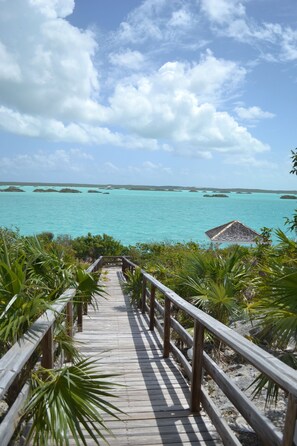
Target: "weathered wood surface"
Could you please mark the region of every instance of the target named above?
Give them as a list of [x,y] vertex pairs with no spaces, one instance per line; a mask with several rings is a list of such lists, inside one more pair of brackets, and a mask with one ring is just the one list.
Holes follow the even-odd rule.
[[[191,414],[189,409],[190,393],[188,384],[180,372],[177,365],[169,358],[163,358],[162,344],[156,333],[149,330],[149,320],[138,311],[131,308],[128,297],[123,295],[120,284],[122,274],[119,268],[108,268],[106,284],[108,295],[107,299],[99,298],[99,311],[89,310],[89,316],[84,321],[84,331],[75,335],[76,339],[81,342],[80,349],[83,354],[99,359],[103,373],[113,373],[120,374],[113,380],[123,385],[115,390],[118,399],[111,401],[125,412],[120,422],[106,415],[107,424],[116,437],[106,436],[111,446],[123,446],[128,445],[142,446],[164,445],[205,446],[223,445],[217,433],[206,415],[202,412],[200,416]],[[90,446],[94,444],[93,440],[86,437]],[[73,439],[70,444],[75,445]]]

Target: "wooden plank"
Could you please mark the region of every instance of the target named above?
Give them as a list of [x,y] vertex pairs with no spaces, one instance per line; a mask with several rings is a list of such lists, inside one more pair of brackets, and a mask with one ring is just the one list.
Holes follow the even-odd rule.
[[52,369],[54,364],[54,341],[53,337],[54,333],[53,324],[48,330],[43,339],[41,343],[42,351],[41,366],[45,368]]
[[21,417],[23,408],[27,399],[29,392],[29,385],[25,384],[15,401],[11,407],[3,420],[0,425],[0,442],[1,446],[6,446],[9,444],[12,437],[17,427]]
[[257,408],[249,399],[215,363],[205,352],[203,358],[203,363],[205,369],[218,385],[228,398],[241,413],[247,421],[258,434],[264,444],[268,444],[270,446],[279,446],[282,441],[282,435],[276,428],[272,422],[260,412]]
[[287,410],[285,424],[284,435],[283,439],[282,446],[292,446],[293,444],[297,445],[297,400],[291,395],[289,395],[288,398]]
[[150,330],[154,330],[155,311],[155,293],[156,289],[154,285],[151,285],[150,300],[150,311],[149,316],[150,324],[149,326]]
[[201,399],[203,406],[213,422],[217,429],[222,439],[225,446],[241,446],[241,444],[236,437],[222,416],[219,410],[212,401],[202,386],[201,391]]
[[[297,398],[297,371],[288,366],[273,356],[234,331],[207,314],[186,301],[178,295],[149,274],[143,271],[143,275],[146,277],[147,281],[154,285],[156,288],[176,306],[184,311],[190,316],[204,325],[206,329],[215,335],[224,343],[230,347],[258,369],[274,381],[285,390],[293,395]],[[127,260],[127,264],[136,266],[131,261]]]
[[193,412],[199,412],[201,408],[200,406],[201,398],[201,389],[203,372],[202,369],[203,357],[204,335],[204,327],[199,321],[195,321],[194,333],[193,348],[192,370],[191,381],[191,400],[190,407]]
[[0,360],[0,399],[2,399],[10,386],[34,352],[49,329],[53,324],[56,318],[57,313],[61,313],[64,309],[69,299],[71,299],[75,294],[75,289],[69,289],[64,292],[53,306],[51,310],[47,310],[42,316],[35,321],[31,327],[10,349]]
[[171,319],[170,315],[171,307],[171,301],[166,297],[165,296],[164,313],[164,326],[163,347],[163,356],[164,358],[168,358],[170,353],[170,325]]
[[[119,373],[112,381],[125,385],[115,389],[116,399],[111,401],[126,412],[122,417],[122,422],[115,420],[109,415],[103,415],[107,425],[116,434],[116,438],[108,437],[109,445],[133,445],[138,446],[161,445],[184,446],[203,445],[207,446],[222,445],[216,430],[207,416],[193,416],[189,409],[189,403],[190,393],[189,386],[176,364],[170,358],[164,359],[162,353],[162,342],[158,334],[149,330],[149,318],[131,308],[129,300],[123,295],[119,280],[119,268],[108,268],[105,285],[109,296],[99,307],[99,312],[89,309],[89,317],[84,320],[84,333],[75,333],[75,339],[82,342],[79,346],[81,352],[100,359],[97,367],[105,373]],[[88,446],[93,444],[88,435],[86,438]],[[69,444],[74,445],[73,438]]]

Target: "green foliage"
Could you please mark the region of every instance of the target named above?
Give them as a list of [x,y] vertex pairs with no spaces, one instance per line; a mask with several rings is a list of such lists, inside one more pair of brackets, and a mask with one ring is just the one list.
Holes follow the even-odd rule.
[[[69,287],[75,287],[77,290],[74,302],[91,303],[94,294],[103,296],[104,290],[98,282],[98,273],[90,273],[77,264],[66,260],[64,256],[65,249],[54,242],[51,236],[44,234],[38,237],[20,237],[18,233],[0,229],[0,353],[2,354],[27,331],[32,324],[45,310],[50,309],[58,297]],[[99,444],[98,438],[105,440],[102,431],[107,430],[102,417],[103,412],[116,417],[117,409],[108,401],[114,396],[111,392],[115,385],[107,380],[111,375],[99,374],[96,362],[82,359],[72,338],[68,336],[65,325],[58,319],[55,325],[54,340],[58,347],[56,354],[63,353],[74,361],[74,365],[68,365],[56,370],[35,369],[32,373],[29,367],[24,369],[24,379],[31,380],[32,385],[30,399],[26,408],[24,417],[32,422],[28,440],[30,444],[43,446],[50,444],[60,446],[69,444],[69,432],[73,435],[77,445],[86,444],[82,429],[85,429],[95,442]],[[7,397],[12,402],[14,398],[10,391]],[[31,368],[37,360],[37,356],[32,358]],[[12,389],[13,394],[18,389]]]
[[124,292],[130,296],[131,303],[136,306],[139,306],[141,300],[142,290],[142,285],[143,281],[142,276],[141,269],[137,267],[133,272],[131,271],[127,271],[126,277],[126,281],[123,286],[124,290]]
[[195,253],[199,250],[199,246],[192,242],[183,244],[181,243],[160,242],[158,243],[146,243],[138,244],[134,247],[130,247],[129,254],[137,265],[141,266],[159,280],[173,290],[177,291],[177,285],[176,276],[178,276],[182,267],[186,257],[191,253]]
[[[296,355],[297,343],[297,302],[296,298],[297,280],[297,246],[296,242],[290,239],[279,229],[277,235],[280,242],[264,265],[257,293],[250,305],[251,313],[253,317],[253,322],[258,331],[257,336],[257,342],[259,342],[279,359],[291,367],[297,370],[297,359]],[[278,386],[264,375],[260,374],[251,385],[255,385],[254,393],[255,397],[265,390],[267,404],[276,403],[279,392]]]
[[188,257],[186,261],[179,277],[180,288],[182,293],[187,297],[193,296],[193,291],[200,287],[200,291],[204,289],[203,295],[210,288],[215,289],[214,284],[218,285],[225,288],[227,294],[232,294],[239,302],[243,300],[245,289],[253,284],[252,273],[252,263],[246,255],[246,252],[239,247],[236,246],[224,251],[216,250],[201,251]]
[[295,350],[297,346],[297,301],[296,297],[297,283],[297,268],[285,267],[276,263],[270,267],[260,289],[258,297],[254,300],[253,307],[255,311],[254,318],[259,324],[261,328],[261,332],[260,336],[264,339],[268,341],[271,347],[277,349],[286,349],[289,343],[294,344]]
[[94,308],[97,308],[97,299],[93,298],[97,295],[104,296],[105,292],[104,288],[99,282],[99,272],[95,272],[91,273],[82,268],[77,267],[75,271],[76,289],[76,296],[75,301],[79,303],[80,302],[93,305]]
[[103,295],[103,288],[98,283],[98,273],[89,273],[80,267],[77,263],[69,262],[64,258],[63,250],[53,243],[47,244],[37,237],[20,237],[18,233],[6,230],[0,230],[0,353],[2,353],[20,337],[29,327],[46,309],[50,308],[53,302],[69,287],[77,287],[77,295],[75,302],[79,299],[84,302],[91,302],[94,294]]
[[189,278],[187,284],[193,291],[196,295],[191,300],[193,304],[194,304],[224,324],[229,325],[230,320],[237,318],[240,312],[240,306],[235,297],[236,291],[230,282],[225,284],[217,283],[213,280],[208,281],[200,284]]
[[106,413],[117,419],[120,412],[109,400],[114,397],[112,390],[116,387],[114,383],[107,380],[115,375],[106,375],[99,372],[96,361],[84,359],[69,366],[53,370],[40,368],[33,373],[31,381],[31,395],[25,409],[24,418],[31,421],[32,425],[26,443],[38,446],[47,446],[53,443],[57,446],[69,446],[69,434],[72,434],[77,446],[81,445],[88,446],[83,429],[88,433],[94,443],[99,445],[101,440],[105,440],[104,431],[110,433],[103,420],[102,413]]
[[292,174],[293,174],[297,175],[297,147],[295,150],[291,150],[292,169],[290,172]]
[[85,260],[95,260],[99,257],[105,255],[115,256],[124,254],[125,249],[123,245],[112,237],[106,234],[100,235],[93,235],[88,232],[87,236],[83,236],[75,238],[72,242],[72,247],[78,259]]
[[[295,232],[297,231],[297,209],[295,209],[295,212],[292,219],[286,218],[285,219],[285,223],[288,227],[290,231]],[[297,175],[297,147],[295,150],[291,150],[292,170],[289,172],[292,174]]]

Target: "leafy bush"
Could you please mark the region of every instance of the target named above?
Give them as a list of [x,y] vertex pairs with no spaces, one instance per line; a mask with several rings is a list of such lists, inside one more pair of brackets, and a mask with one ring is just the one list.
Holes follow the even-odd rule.
[[99,257],[104,255],[109,256],[113,256],[122,255],[125,251],[125,247],[118,241],[113,238],[113,237],[106,234],[100,235],[93,235],[88,232],[87,236],[83,236],[73,239],[72,244],[71,244],[77,258],[83,260],[95,260]]
[[142,282],[143,284],[141,269],[139,268],[135,268],[134,272],[128,271],[126,275],[127,280],[124,284],[123,288],[125,293],[129,294],[132,305],[139,306],[140,304],[142,292]]

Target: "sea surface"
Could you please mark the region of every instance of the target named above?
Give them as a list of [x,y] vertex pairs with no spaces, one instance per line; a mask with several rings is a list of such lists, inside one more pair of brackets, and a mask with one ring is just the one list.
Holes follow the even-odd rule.
[[193,241],[205,245],[208,241],[205,231],[233,220],[238,220],[256,231],[260,231],[262,227],[287,229],[285,225],[285,217],[291,218],[297,206],[296,200],[288,200],[280,199],[281,194],[271,193],[262,193],[240,194],[233,192],[228,194],[228,198],[204,198],[205,191],[193,192],[185,191],[137,191],[121,189],[99,190],[106,193],[88,193],[89,188],[77,188],[82,192],[77,194],[61,193],[34,193],[35,186],[21,186],[25,193],[15,192],[0,192],[0,226],[13,229],[18,228],[22,235],[30,235],[48,231],[52,232],[55,236],[65,234],[75,237],[89,233],[96,234],[107,233],[126,245],[152,241],[181,242]]

